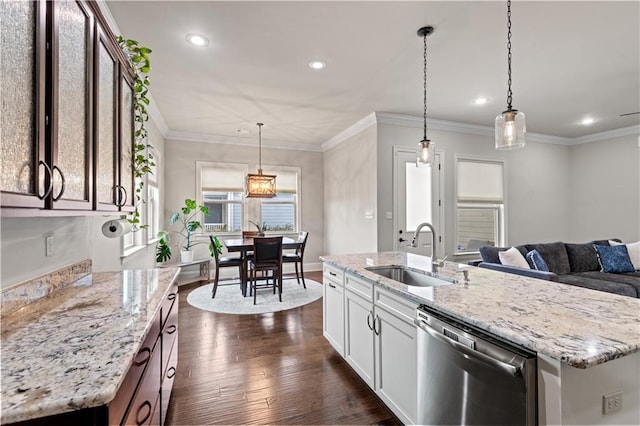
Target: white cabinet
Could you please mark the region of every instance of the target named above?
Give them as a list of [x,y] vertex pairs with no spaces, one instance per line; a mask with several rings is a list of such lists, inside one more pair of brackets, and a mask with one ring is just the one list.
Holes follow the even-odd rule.
[[413,322],[418,304],[410,301],[392,292],[376,286],[370,281],[345,273],[345,358],[348,363],[398,417],[402,421],[407,424],[415,424],[417,401],[417,360],[416,327]]
[[[375,341],[375,391],[387,406],[406,424],[415,424],[417,408],[417,329],[413,322],[417,305],[385,290],[376,288],[375,309],[376,332]],[[405,314],[411,311],[411,317]]]
[[344,282],[343,284],[344,273],[342,270],[325,264],[323,267],[323,335],[340,355],[344,357]]
[[[372,299],[368,300],[354,292],[347,285],[347,289],[345,297],[345,359],[349,364],[371,388],[374,388],[374,339],[373,326],[374,316]],[[349,282],[350,278],[347,274],[346,282]]]

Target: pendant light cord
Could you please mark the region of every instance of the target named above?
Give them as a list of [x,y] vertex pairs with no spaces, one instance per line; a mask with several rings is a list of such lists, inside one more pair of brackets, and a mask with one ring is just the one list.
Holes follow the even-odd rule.
[[511,0],[507,0],[507,16],[508,20],[507,25],[508,31],[507,35],[508,61],[508,83],[507,106],[507,110],[512,110],[512,91],[511,84],[512,86],[511,69],[512,54],[511,51],[511,35],[512,37],[511,28]]
[[423,71],[424,83],[423,85],[424,89],[424,110],[423,117],[424,121],[423,130],[423,141],[427,141],[427,40],[427,35],[426,31],[423,38],[424,40],[424,55],[423,53],[424,61],[424,67]]
[[263,123],[257,123],[257,124],[259,127],[259,169],[260,173],[262,172],[261,163],[261,128],[263,125]]

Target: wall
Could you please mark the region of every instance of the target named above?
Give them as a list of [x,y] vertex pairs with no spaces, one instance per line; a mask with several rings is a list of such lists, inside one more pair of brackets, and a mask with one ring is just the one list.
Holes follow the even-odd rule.
[[571,162],[572,166],[570,204],[570,237],[572,241],[580,242],[617,237],[627,242],[639,241],[640,237],[640,151],[638,136],[627,136],[601,141],[578,145],[571,147]]
[[[165,194],[164,211],[166,219],[184,204],[185,198],[196,199],[196,161],[226,162],[252,164],[257,163],[258,155],[257,147],[214,143],[174,140],[167,140],[165,154],[167,160],[165,168]],[[296,166],[301,168],[301,180],[300,215],[301,229],[310,232],[305,253],[305,270],[322,269],[318,258],[323,252],[324,241],[323,237],[324,229],[323,198],[324,189],[323,174],[323,153],[306,151],[266,148],[262,146],[262,164],[265,169],[267,165],[280,166]],[[208,256],[206,245],[198,245],[196,249],[195,257]],[[230,272],[230,268],[224,268],[221,274]],[[161,227],[168,228],[168,224],[164,221]]]
[[[5,288],[17,283],[46,274],[68,265],[88,258],[92,259],[94,271],[117,270],[124,268],[148,268],[154,266],[154,244],[123,260],[120,256],[121,250],[121,239],[108,239],[101,234],[101,226],[105,221],[119,216],[84,216],[78,217],[2,218],[0,228],[1,288]],[[163,138],[153,122],[149,121],[150,139],[152,145],[161,153],[164,145]],[[54,236],[53,256],[45,257],[45,238],[48,234]]]
[[[377,181],[376,172],[377,157],[376,146],[376,126],[371,126],[324,152],[325,186],[324,194],[325,206],[325,242],[324,253],[333,255],[351,253],[376,252],[378,248],[377,223],[375,218],[379,216],[377,207],[376,194]],[[367,220],[364,213],[368,210],[373,211],[373,218]]]
[[[564,240],[568,238],[569,218],[568,201],[570,177],[570,149],[566,146],[529,142],[525,149],[512,151],[496,151],[492,134],[485,136],[441,130],[429,130],[429,137],[435,144],[437,150],[444,153],[443,174],[445,185],[442,197],[445,207],[444,216],[445,254],[451,259],[454,246],[455,228],[455,154],[461,154],[505,160],[507,217],[507,244],[512,245],[528,242]],[[392,183],[393,179],[393,145],[414,148],[422,137],[422,127],[379,122],[377,128],[378,152],[378,211],[393,211]],[[393,232],[393,220],[378,217],[378,251],[392,250]]]

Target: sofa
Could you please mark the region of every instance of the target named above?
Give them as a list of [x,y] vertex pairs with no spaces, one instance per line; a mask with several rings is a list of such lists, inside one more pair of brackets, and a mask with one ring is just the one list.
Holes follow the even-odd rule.
[[510,273],[592,289],[632,297],[640,298],[640,271],[614,273],[602,271],[598,252],[594,245],[609,247],[621,244],[619,239],[601,240],[578,244],[560,242],[529,244],[514,246],[526,259],[535,250],[546,264],[548,271],[534,269],[536,265],[531,264],[531,259],[527,260],[529,268],[503,264],[500,259],[500,252],[507,251],[511,247],[503,247],[483,246],[479,248],[481,261],[475,262],[475,266]]

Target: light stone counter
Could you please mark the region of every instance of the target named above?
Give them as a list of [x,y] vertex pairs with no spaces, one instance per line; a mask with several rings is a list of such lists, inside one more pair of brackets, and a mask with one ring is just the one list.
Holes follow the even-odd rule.
[[105,405],[112,401],[151,325],[179,272],[179,268],[166,268],[89,274],[9,314],[2,317],[2,370],[1,423],[5,424],[77,410]]
[[[473,325],[488,332],[577,368],[587,368],[640,351],[640,299],[628,297],[552,282],[447,262],[443,268],[438,268],[438,275],[458,279],[456,284],[433,287],[408,286],[366,270],[365,267],[383,265],[404,265],[432,272],[430,258],[401,252],[376,253],[330,256],[322,256],[321,260],[379,284],[404,296]],[[469,269],[469,282],[464,281],[461,269]]]

